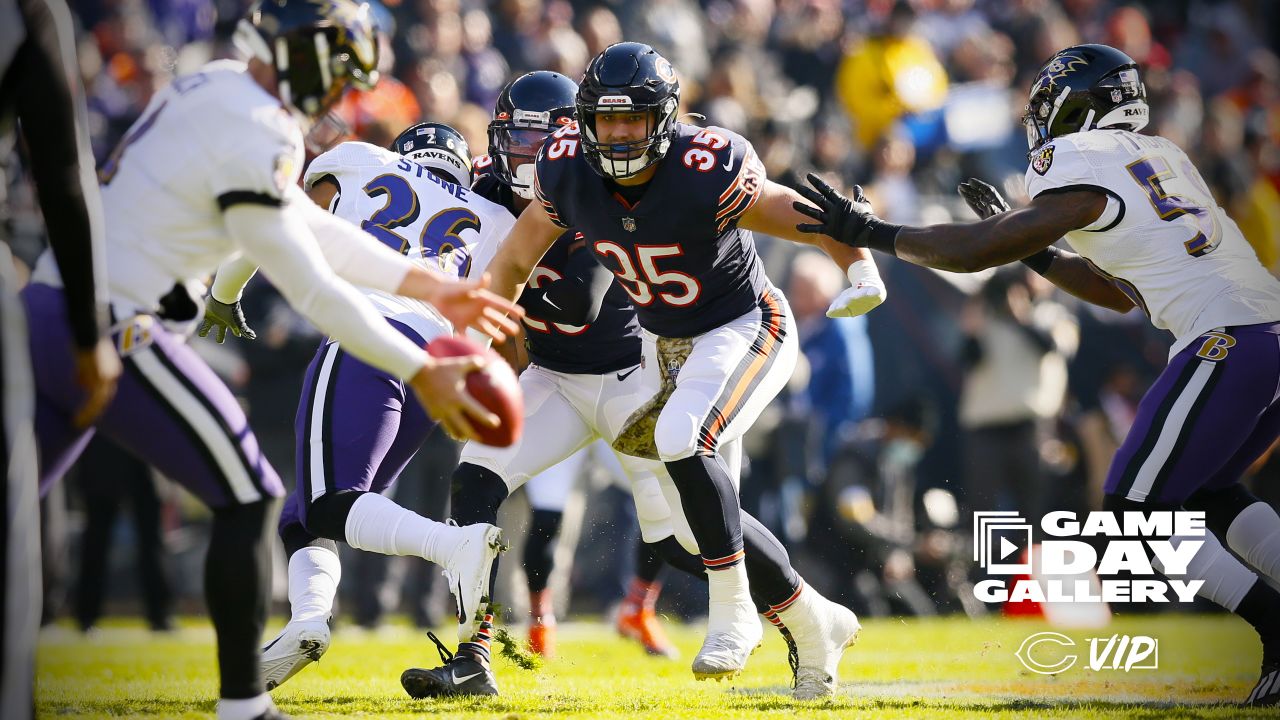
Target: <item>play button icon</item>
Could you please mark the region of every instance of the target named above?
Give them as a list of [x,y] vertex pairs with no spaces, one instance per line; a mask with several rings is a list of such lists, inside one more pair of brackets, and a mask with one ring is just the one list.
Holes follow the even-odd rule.
[[1019,546],[1012,542],[1007,537],[1000,537],[1000,549],[999,560],[1006,560],[1011,555],[1019,550]]

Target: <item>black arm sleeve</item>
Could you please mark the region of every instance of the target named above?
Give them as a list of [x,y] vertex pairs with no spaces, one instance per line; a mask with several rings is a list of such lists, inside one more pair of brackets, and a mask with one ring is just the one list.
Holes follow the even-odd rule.
[[90,348],[97,342],[106,312],[96,299],[94,267],[102,258],[101,217],[95,224],[90,222],[90,207],[99,212],[99,200],[85,195],[98,192],[88,140],[69,12],[62,0],[18,0],[29,33],[11,65],[9,79],[23,136],[28,146],[33,175],[50,242],[63,281],[74,342],[81,348]]
[[530,315],[540,320],[575,326],[583,326],[595,321],[599,314],[605,296],[613,280],[613,274],[597,262],[592,253],[584,248],[573,252],[567,261],[565,277],[537,288],[526,288],[520,299],[521,304]]

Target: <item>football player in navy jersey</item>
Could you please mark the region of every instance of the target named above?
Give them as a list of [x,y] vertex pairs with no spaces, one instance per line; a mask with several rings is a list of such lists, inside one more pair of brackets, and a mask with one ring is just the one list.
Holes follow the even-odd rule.
[[[499,505],[516,487],[545,478],[545,471],[597,437],[613,441],[629,417],[639,385],[641,338],[634,306],[610,273],[597,263],[577,232],[567,229],[540,262],[519,301],[529,312],[525,320],[531,364],[520,376],[528,408],[522,442],[511,448],[491,448],[473,442],[464,448],[462,462],[454,476],[453,517],[460,524],[496,522]],[[514,80],[500,96],[490,128],[490,157],[478,159],[476,191],[518,213],[533,199],[533,159],[550,132],[569,123],[578,86],[557,73],[533,72]],[[650,571],[638,573],[619,619],[619,630],[642,641],[651,653],[661,652],[666,644],[651,608],[657,593],[655,577],[662,560],[706,580],[706,573],[674,485],[662,462],[621,455],[623,470],[632,484],[642,535],[640,566]],[[763,525],[744,512],[742,523],[755,608],[780,630],[791,648],[797,698],[815,698],[834,693],[836,667],[848,638],[839,627],[824,637],[813,631],[824,617],[821,607],[806,610],[816,622],[797,621],[808,649],[801,659],[795,640],[771,605],[782,606],[802,589],[803,581],[791,566],[786,550]],[[406,670],[401,681],[414,698],[451,694],[495,694],[498,688],[487,658],[491,621],[482,613],[478,629],[467,614],[459,634],[466,640],[441,668]],[[737,442],[726,453],[736,483]],[[531,599],[536,620],[540,612],[536,597]]]
[[[519,302],[538,311],[536,318],[525,316],[526,350],[536,367],[574,375],[606,375],[638,364],[639,337],[633,311],[621,289],[612,288],[612,275],[595,261],[574,232],[567,230],[539,265],[537,281],[526,288]],[[537,70],[516,78],[503,89],[496,103],[489,131],[489,154],[476,160],[475,191],[518,215],[533,199],[533,159],[548,134],[571,121],[578,85],[563,74]],[[554,565],[554,547],[578,464],[566,464],[559,470],[542,472],[529,479],[530,529],[525,543],[523,562],[529,589],[531,647],[542,656],[554,656],[555,616],[548,581]],[[671,656],[676,652],[664,635],[653,609],[660,587],[661,558],[642,541],[638,550],[638,573],[632,584],[642,598],[632,611],[619,615],[619,628],[642,643],[651,654]],[[487,457],[499,449],[471,444],[464,448],[463,465],[459,468],[457,490],[467,487],[466,476],[502,461],[476,462],[476,454]],[[526,424],[530,435],[525,443],[542,444],[546,433],[561,431],[535,421]],[[466,512],[468,496],[458,495],[453,504]],[[508,465],[506,477],[523,469]]]
[[[886,292],[868,252],[795,230],[806,218],[792,207],[800,195],[769,181],[749,142],[726,129],[693,127],[676,121],[680,87],[671,64],[647,45],[621,42],[604,50],[590,64],[576,98],[577,121],[555,131],[539,152],[534,173],[535,195],[491,265],[495,291],[513,298],[566,227],[572,227],[629,298],[641,329],[643,359],[631,411],[613,445],[623,453],[662,462],[669,474],[707,572],[711,598],[707,639],[692,666],[696,677],[724,677],[740,672],[762,633],[750,596],[744,557],[743,524],[734,478],[724,448],[742,435],[791,375],[797,356],[797,341],[785,300],[764,275],[750,231],[820,246],[848,272],[854,285],[839,296],[827,313],[832,316],[863,314],[882,302]],[[859,626],[855,615],[799,583],[786,596],[772,597],[773,587],[757,588],[795,636],[800,662],[797,696],[810,697],[830,692],[841,650],[853,641]]]

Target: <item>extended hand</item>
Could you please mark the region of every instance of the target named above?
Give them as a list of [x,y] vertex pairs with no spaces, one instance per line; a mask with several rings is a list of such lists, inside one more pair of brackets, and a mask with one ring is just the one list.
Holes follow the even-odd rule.
[[237,337],[252,340],[256,340],[256,334],[248,325],[243,313],[241,304],[238,300],[229,304],[218,301],[210,295],[207,299],[205,306],[205,316],[198,330],[199,337],[207,337],[210,331],[215,328],[217,332],[215,339],[219,344],[224,343],[228,329]]
[[854,317],[865,314],[885,301],[887,297],[887,290],[873,261],[855,261],[848,270],[848,275],[852,284],[833,300],[826,313],[828,318]]
[[972,210],[982,219],[986,219],[1000,213],[1006,212],[1012,209],[994,187],[974,177],[960,183],[957,189],[961,196]]
[[819,222],[810,224],[797,224],[796,229],[801,232],[826,235],[843,244],[853,247],[877,247],[873,235],[878,227],[897,229],[876,217],[860,186],[854,186],[854,198],[846,198],[815,174],[809,173],[807,179],[814,189],[802,186],[796,189],[811,205],[794,201],[793,209]]
[[409,384],[423,407],[432,418],[436,419],[450,436],[458,440],[476,439],[475,426],[497,427],[500,419],[488,410],[466,391],[466,377],[471,372],[483,368],[485,360],[481,355],[435,358],[409,380]]
[[102,337],[94,347],[76,351],[76,376],[77,382],[85,393],[85,397],[73,420],[76,428],[85,428],[92,424],[103,412],[114,396],[122,367],[121,362],[109,337]]
[[490,279],[487,273],[479,280],[455,280],[442,279],[433,285],[428,297],[421,298],[438,310],[453,326],[456,333],[471,328],[499,343],[519,330],[518,319],[524,316],[524,310],[514,302],[501,297],[487,289]]

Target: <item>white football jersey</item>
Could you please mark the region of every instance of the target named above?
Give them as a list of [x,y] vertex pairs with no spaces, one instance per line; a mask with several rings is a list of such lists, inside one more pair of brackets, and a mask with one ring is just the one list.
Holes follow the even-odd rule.
[[[329,210],[358,226],[413,261],[456,278],[482,273],[515,222],[507,209],[429,172],[427,168],[390,150],[362,142],[344,142],[314,159],[306,172],[304,186],[309,189],[319,180],[330,176],[340,188]],[[453,330],[431,305],[412,299],[369,289],[364,291],[384,316],[410,326],[426,340]]]
[[[105,227],[106,262],[111,300],[131,310],[151,311],[178,281],[201,281],[240,250],[224,227],[222,208],[243,201],[280,205],[286,187],[296,184],[303,160],[303,138],[298,124],[277,99],[251,80],[242,62],[225,60],[208,63],[199,72],[178,78],[155,95],[101,170]],[[33,279],[57,283],[57,269],[49,253],[44,253]]]
[[1108,194],[1108,208],[1092,226],[1066,234],[1070,246],[1102,272],[1113,277],[1149,315],[1153,324],[1176,335],[1170,357],[1204,332],[1220,327],[1280,321],[1280,282],[1266,271],[1236,225],[1218,205],[1187,155],[1170,140],[1119,130],[1096,130],[1059,137],[1033,154],[1025,179],[1028,196],[1085,188]]

